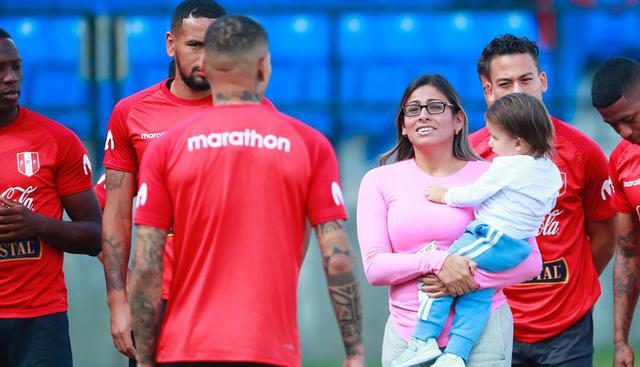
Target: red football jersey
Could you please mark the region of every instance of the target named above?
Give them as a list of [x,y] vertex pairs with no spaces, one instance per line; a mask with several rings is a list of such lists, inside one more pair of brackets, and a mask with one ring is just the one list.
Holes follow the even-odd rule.
[[[337,219],[346,219],[335,154],[328,140],[318,132],[298,121],[271,108],[258,105],[244,104],[213,107],[177,126],[151,147],[143,162],[135,223],[165,229],[174,227],[174,277],[171,282],[169,302],[163,320],[157,354],[157,362],[240,361],[272,364],[283,366],[300,366],[296,305],[298,276],[302,261],[306,216],[313,225]],[[259,279],[260,286],[251,286],[252,280]]]
[[94,191],[98,200],[99,205],[102,211],[104,209],[106,197],[106,187],[105,174],[102,174],[100,178],[94,187]]
[[[553,160],[560,170],[563,183],[554,209],[545,218],[536,238],[544,263],[543,270],[537,278],[504,290],[513,313],[515,339],[522,342],[532,343],[555,336],[573,325],[593,307],[601,292],[598,276],[593,263],[590,244],[584,225],[585,221],[598,221],[612,217],[615,213],[609,203],[611,190],[608,178],[606,157],[594,141],[570,125],[552,117],[555,130],[555,153]],[[469,137],[473,149],[483,158],[490,160],[495,156],[488,144],[489,136],[487,129],[483,128]]]
[[611,203],[613,208],[618,211],[624,213],[634,213],[640,217],[640,146],[636,145],[625,140],[622,140],[613,151],[610,157],[609,166],[609,171],[613,187],[614,188]]
[[[211,96],[196,100],[183,99],[171,93],[167,85],[170,78],[121,100],[115,107],[110,118],[105,145],[104,167],[137,174],[142,158],[147,147],[151,142],[164,134],[173,125],[199,111],[212,105]],[[172,247],[167,242],[164,259],[165,267],[163,278],[163,298],[168,299],[168,287],[171,276]],[[265,99],[264,104],[274,108],[270,101]],[[95,191],[100,195],[99,188]]]
[[[62,125],[20,106],[19,114],[16,120],[0,130],[0,196],[16,201],[41,215],[62,220],[63,209],[60,198],[91,189],[91,165],[86,150],[75,134]],[[67,292],[62,269],[63,263],[63,252],[54,248],[37,237],[0,242],[0,318],[27,318],[67,311]]]

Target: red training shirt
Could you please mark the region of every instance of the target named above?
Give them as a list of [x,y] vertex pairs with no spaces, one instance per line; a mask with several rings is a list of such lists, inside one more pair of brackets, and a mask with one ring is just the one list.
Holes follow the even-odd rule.
[[[601,290],[597,272],[593,263],[589,239],[585,230],[585,221],[598,221],[613,217],[614,211],[609,205],[610,185],[608,178],[606,157],[594,141],[572,126],[552,116],[555,133],[555,154],[552,158],[560,170],[563,183],[554,209],[545,218],[536,238],[544,263],[541,274],[534,279],[504,290],[513,313],[514,321],[514,338],[521,342],[532,343],[553,337],[573,325],[591,309],[599,297]],[[468,137],[472,147],[482,158],[490,160],[495,156],[488,144],[489,132],[484,128]]]
[[[92,189],[91,166],[86,150],[75,134],[62,125],[47,118],[20,106],[17,119],[0,130],[0,196],[19,202],[38,214],[62,220],[63,209],[60,198]],[[67,293],[63,271],[63,252],[34,237],[0,242],[0,314],[0,318],[29,318],[67,311]]]
[[100,178],[94,187],[94,191],[98,200],[99,205],[102,211],[104,209],[106,198],[106,178],[105,174],[102,174]]
[[142,167],[135,224],[167,229],[174,223],[174,274],[170,289],[171,295],[162,324],[157,353],[157,362],[240,361],[289,366],[300,366],[296,303],[298,277],[302,261],[306,216],[312,225],[346,218],[339,182],[337,159],[329,141],[315,130],[271,107],[249,104],[212,107],[172,129],[159,141],[151,146]]
[[614,188],[611,203],[613,208],[619,212],[626,213],[634,213],[640,216],[640,147],[623,139],[617,146],[611,154],[609,164],[609,171],[613,187]]
[[[105,154],[103,164],[105,168],[138,174],[140,164],[146,149],[151,142],[164,134],[166,130],[178,122],[212,105],[212,100],[210,96],[201,99],[193,100],[181,98],[171,93],[167,84],[172,79],[168,79],[123,99],[116,104],[110,118],[105,145]],[[171,277],[172,248],[170,236],[165,247],[163,282],[163,299],[168,299],[168,289]],[[96,190],[98,197],[104,198],[106,194],[101,196],[99,186]],[[273,107],[270,101],[265,100],[265,104]],[[104,203],[100,206],[104,209]]]

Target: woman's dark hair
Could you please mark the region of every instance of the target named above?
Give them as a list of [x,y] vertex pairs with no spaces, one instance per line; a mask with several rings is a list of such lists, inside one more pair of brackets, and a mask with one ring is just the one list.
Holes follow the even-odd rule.
[[523,93],[512,93],[499,98],[488,110],[485,116],[487,121],[502,129],[512,137],[523,139],[531,148],[531,155],[537,158],[552,154],[553,152],[553,141],[554,131],[553,124],[547,110],[542,102],[533,96]]
[[426,85],[431,85],[444,95],[448,102],[452,104],[451,113],[454,115],[461,112],[464,116],[463,126],[458,134],[454,135],[452,147],[453,154],[456,158],[466,161],[480,160],[471,147],[468,141],[468,123],[466,114],[463,109],[460,99],[456,91],[445,78],[438,74],[425,74],[411,82],[406,89],[402,97],[396,113],[397,142],[391,150],[383,154],[380,159],[380,165],[386,164],[389,159],[393,157],[395,162],[413,158],[415,154],[413,146],[407,137],[403,136],[402,132],[404,125],[404,116],[402,108],[415,90]]

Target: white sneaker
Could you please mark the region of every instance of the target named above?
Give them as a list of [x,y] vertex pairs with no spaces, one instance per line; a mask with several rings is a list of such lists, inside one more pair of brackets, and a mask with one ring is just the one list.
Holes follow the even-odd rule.
[[407,348],[402,354],[391,362],[391,367],[406,367],[417,366],[423,363],[431,361],[440,356],[442,353],[439,348],[435,339],[431,338],[426,341],[427,342],[412,337],[408,343]]
[[460,357],[456,355],[449,353],[445,353],[437,359],[435,363],[430,367],[466,367],[464,360]]

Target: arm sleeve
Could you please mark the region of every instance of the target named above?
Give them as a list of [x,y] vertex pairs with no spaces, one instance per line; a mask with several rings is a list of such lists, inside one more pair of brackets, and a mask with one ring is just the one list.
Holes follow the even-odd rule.
[[469,207],[476,206],[492,196],[506,186],[512,181],[516,174],[515,170],[511,167],[501,164],[494,160],[489,169],[479,177],[477,181],[472,184],[458,187],[452,187],[448,189],[445,195],[445,201],[447,205],[454,207]]
[[307,200],[307,210],[310,223],[314,226],[318,224],[333,220],[343,219],[347,219],[343,196],[340,184],[339,170],[335,153],[327,138],[321,137],[313,150],[310,152],[312,161],[312,179],[309,186],[309,190]]
[[106,178],[105,174],[102,174],[100,178],[94,187],[94,190],[98,199],[98,202],[102,211],[104,211],[104,208],[106,200]]
[[583,154],[585,174],[584,186],[582,192],[582,200],[584,207],[586,220],[591,221],[597,221],[606,219],[612,217],[615,213],[611,206],[610,197],[606,191],[606,186],[610,184],[609,182],[607,162],[605,155],[593,141],[587,140],[584,145],[586,149],[583,149]]
[[631,213],[634,211],[634,207],[628,201],[624,194],[623,187],[620,182],[618,174],[618,162],[620,151],[616,148],[610,156],[609,165],[609,173],[611,181],[612,188],[611,203],[612,208],[619,212],[626,213]]
[[138,173],[138,160],[137,155],[130,139],[129,130],[126,123],[128,114],[128,109],[124,99],[116,105],[109,120],[107,135],[105,143],[105,152],[103,164],[106,168],[133,173]]
[[518,284],[533,278],[539,275],[542,269],[542,258],[538,247],[534,237],[532,237],[529,242],[532,246],[532,250],[529,256],[520,264],[516,267],[503,272],[493,273],[479,268],[476,272],[474,278],[478,287],[481,289],[491,288],[496,289],[501,289]]
[[134,223],[137,225],[145,225],[169,231],[172,222],[173,206],[166,180],[167,154],[169,142],[166,142],[163,137],[150,144],[148,148],[148,152],[143,159],[140,172],[140,183],[137,198]]
[[360,188],[357,209],[357,230],[361,253],[364,265],[365,274],[369,282],[374,286],[385,285],[392,285],[405,282],[427,273],[437,273],[448,255],[446,251],[436,250],[412,254],[394,253],[389,236],[387,222],[387,206],[383,195],[376,185],[370,172],[363,178]]
[[56,185],[59,196],[66,196],[92,189],[91,167],[91,163],[87,153],[84,147],[78,138],[73,133],[69,132],[62,137],[59,138],[59,148],[57,160],[57,166]]

